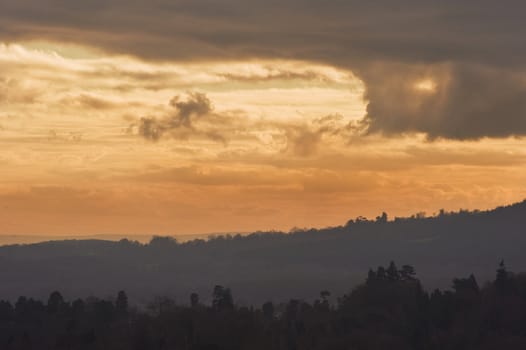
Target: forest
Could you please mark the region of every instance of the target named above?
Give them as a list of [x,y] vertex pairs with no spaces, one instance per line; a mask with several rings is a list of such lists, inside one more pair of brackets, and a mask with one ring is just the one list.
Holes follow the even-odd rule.
[[0,301],[0,349],[134,349],[138,350],[161,349],[217,350],[222,349],[281,349],[285,350],[324,349],[526,349],[526,274],[515,274],[509,271],[503,261],[498,265],[495,278],[481,286],[473,275],[453,279],[448,289],[428,291],[424,289],[413,267],[409,265],[397,266],[392,262],[363,274],[364,281],[337,298],[331,297],[331,292],[320,287],[319,297],[312,302],[296,299],[280,302],[267,301],[258,307],[238,305],[235,298],[235,292],[225,286],[217,285],[211,288],[211,302],[203,303],[198,293],[191,293],[183,304],[166,297],[155,297],[144,308],[131,303],[125,291],[121,291],[111,298],[91,298],[66,300],[59,291],[53,291],[45,301],[20,296],[15,302]]

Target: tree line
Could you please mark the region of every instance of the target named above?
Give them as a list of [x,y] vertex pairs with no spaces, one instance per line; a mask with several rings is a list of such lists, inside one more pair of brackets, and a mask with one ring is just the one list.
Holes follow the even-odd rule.
[[155,298],[145,307],[130,305],[125,291],[119,291],[114,298],[102,299],[93,297],[66,301],[59,291],[52,292],[46,302],[21,296],[14,303],[0,300],[0,349],[210,349],[282,349],[286,350],[321,349],[526,349],[526,275],[510,273],[501,261],[494,281],[481,287],[474,276],[453,279],[450,290],[424,291],[412,265],[404,265],[399,269],[393,261],[388,266],[370,270],[364,282],[339,298],[333,299],[329,291],[323,289],[316,300],[310,302],[294,299],[281,303],[265,302],[260,307],[235,305],[232,290],[219,284],[212,289],[211,303],[204,304],[197,293],[189,295],[189,303],[179,304],[168,298]]

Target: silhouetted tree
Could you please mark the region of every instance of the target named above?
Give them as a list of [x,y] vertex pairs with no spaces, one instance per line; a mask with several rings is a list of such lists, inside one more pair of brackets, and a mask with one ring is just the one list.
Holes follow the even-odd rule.
[[274,315],[274,306],[272,302],[267,302],[262,305],[262,311],[265,318],[265,319],[269,320],[269,321],[273,319]]
[[78,317],[84,313],[85,309],[85,302],[81,299],[76,299],[72,304],[71,306],[72,312],[75,317]]
[[477,292],[478,294],[479,288],[479,287],[473,274],[472,274],[467,278],[457,278],[453,279],[453,289],[458,293],[464,291],[468,291]]
[[96,300],[92,306],[94,310],[96,320],[97,320],[99,325],[105,327],[110,324],[113,318],[114,312],[114,306],[111,301],[103,300]]
[[127,314],[128,310],[128,298],[125,292],[123,291],[119,291],[117,297],[115,304],[115,310],[118,315],[122,316]]
[[[435,290],[429,296],[423,289],[411,266],[405,265],[398,271],[393,261],[387,268],[379,267],[377,272],[371,270],[365,284],[358,285],[342,297],[336,305],[329,307],[330,293],[324,290],[313,304],[296,298],[282,304],[264,303],[260,309],[243,306],[234,307],[230,289],[218,285],[214,287],[212,306],[198,305],[197,294],[190,296],[191,306],[174,304],[173,300],[163,297],[156,298],[150,310],[129,307],[124,292],[118,294],[115,302],[91,297],[85,300],[77,299],[71,305],[55,292],[46,305],[37,300],[19,297],[14,307],[7,301],[0,301],[0,349],[13,350],[38,349],[145,349],[189,349],[281,350],[370,349],[381,350],[404,349],[475,349],[485,350],[502,349],[526,349],[526,275],[509,273],[502,262],[494,282],[480,287],[473,273],[465,278],[453,278],[452,290]],[[498,283],[513,286],[512,293],[503,293],[497,290]],[[50,305],[61,305],[58,312],[51,312]],[[119,310],[128,310],[118,318]]]
[[376,278],[380,280],[383,280],[387,278],[387,274],[385,268],[381,266],[379,266],[376,273]]
[[497,270],[496,278],[494,283],[497,291],[498,292],[502,294],[507,294],[511,292],[513,287],[512,284],[512,279],[510,278],[510,274],[507,270],[503,260],[499,263],[499,267]]
[[403,265],[401,270],[399,272],[400,276],[402,280],[415,280],[416,273],[414,268],[410,265]]
[[58,291],[55,291],[50,294],[47,305],[48,312],[52,313],[56,313],[58,312],[63,308],[64,304],[64,300],[62,296]]
[[374,283],[374,282],[377,278],[376,272],[372,269],[369,269],[368,274],[366,281],[366,284],[369,284]]
[[10,302],[2,300],[0,300],[0,321],[6,321],[10,320],[13,317],[14,311],[13,307]]
[[199,305],[199,295],[196,293],[191,293],[190,297],[190,301],[191,307],[195,308],[196,307]]
[[173,237],[167,236],[155,236],[150,240],[149,245],[151,247],[169,248],[171,246],[177,246],[178,244],[177,240]]
[[148,306],[148,308],[156,314],[161,315],[166,312],[174,308],[175,304],[174,300],[168,297],[162,296],[158,296],[154,298],[154,299]]
[[382,213],[381,215],[376,217],[376,222],[379,223],[387,223],[388,221],[388,217],[387,213],[383,212]]
[[386,271],[386,275],[388,279],[392,281],[396,281],[400,279],[399,273],[397,268],[394,262],[392,261],[391,261],[389,266]]
[[215,285],[213,292],[213,299],[212,306],[217,310],[230,310],[234,307],[232,294],[229,288],[225,288],[220,285]]

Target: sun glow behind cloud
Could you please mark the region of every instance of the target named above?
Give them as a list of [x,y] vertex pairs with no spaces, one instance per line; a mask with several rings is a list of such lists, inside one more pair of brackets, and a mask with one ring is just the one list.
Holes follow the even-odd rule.
[[437,90],[437,85],[435,81],[431,79],[426,79],[418,81],[414,84],[414,88],[425,93],[433,93]]
[[[423,209],[431,212],[440,208],[485,207],[520,199],[526,194],[523,182],[526,156],[520,140],[514,139],[463,142],[442,140],[430,143],[421,135],[390,137],[363,134],[360,123],[366,112],[365,85],[348,70],[313,62],[293,60],[261,60],[182,62],[151,62],[125,55],[109,55],[81,46],[67,46],[41,43],[0,44],[0,147],[0,168],[1,233],[83,234],[104,233],[193,233],[213,231],[241,231],[299,226],[322,226],[342,223],[351,216],[376,214],[380,208],[396,215],[407,214]],[[416,81],[414,88],[424,93],[433,93],[438,87],[432,79]],[[164,131],[159,137],[145,137],[145,121]]]

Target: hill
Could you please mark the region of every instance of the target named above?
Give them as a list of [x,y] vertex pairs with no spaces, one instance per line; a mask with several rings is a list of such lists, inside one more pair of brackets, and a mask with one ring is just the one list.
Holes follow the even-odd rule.
[[206,241],[201,239],[180,243],[170,237],[155,237],[147,244],[126,240],[117,242],[100,240],[69,240],[0,247],[0,298],[14,298],[21,295],[43,298],[57,288],[67,296],[112,295],[122,289],[127,291],[131,299],[140,302],[158,295],[167,295],[185,303],[191,291],[199,293],[205,302],[213,285],[220,284],[231,288],[237,301],[242,304],[258,303],[269,299],[277,301],[292,297],[310,299],[318,295],[321,290],[330,290],[333,295],[341,295],[365,278],[364,271],[394,260],[400,265],[411,264],[418,267],[417,274],[427,289],[450,287],[450,276],[466,276],[473,272],[481,283],[494,278],[496,266],[502,258],[513,271],[526,271],[526,231],[526,201],[486,211],[443,213],[433,217],[416,216],[391,220],[381,216],[374,220],[359,218],[349,221],[346,225],[318,230],[297,230],[291,233],[271,232],[259,232],[244,236],[219,236]]

